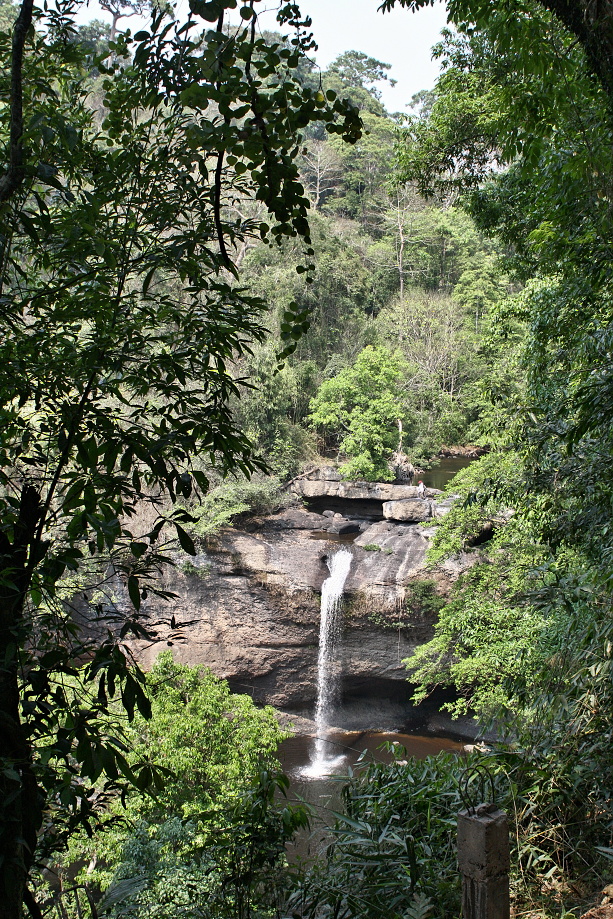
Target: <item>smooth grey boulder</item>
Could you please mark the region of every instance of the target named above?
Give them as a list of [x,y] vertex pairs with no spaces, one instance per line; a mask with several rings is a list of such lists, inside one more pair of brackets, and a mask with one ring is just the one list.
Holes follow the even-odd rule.
[[329,534],[346,535],[360,532],[360,524],[352,521],[342,520],[340,521],[335,521],[327,530]]
[[311,478],[311,475],[318,478],[329,481],[341,481],[342,477],[339,471],[335,467],[328,466],[322,467],[310,474],[307,478]]
[[308,498],[340,498],[348,500],[374,500],[383,501],[396,500],[415,497],[417,493],[417,487],[387,483],[355,482],[301,479],[292,483],[290,490],[295,494]]
[[434,502],[427,499],[409,498],[410,499],[385,501],[383,504],[383,515],[385,519],[406,522],[417,523],[428,520],[433,516],[433,510]]
[[437,501],[434,507],[434,517],[439,518],[444,517],[451,509],[455,501],[458,500],[459,495],[451,495],[439,501]]

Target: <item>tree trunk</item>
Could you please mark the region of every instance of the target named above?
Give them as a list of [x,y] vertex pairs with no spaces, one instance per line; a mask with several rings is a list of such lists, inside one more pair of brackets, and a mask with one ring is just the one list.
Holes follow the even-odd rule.
[[23,70],[23,57],[26,38],[32,22],[33,0],[23,0],[21,8],[13,29],[10,95],[10,128],[9,161],[7,170],[0,180],[0,203],[9,200],[22,183],[25,175],[23,141],[23,88],[22,84]]
[[0,900],[0,919],[21,919],[28,875],[33,862],[38,830],[42,819],[43,798],[34,775],[32,750],[20,715],[19,649],[23,647],[28,630],[24,615],[25,602],[31,575],[29,562],[41,509],[40,496],[34,487],[26,485],[22,490],[20,506],[12,543],[5,533],[0,533],[0,770]]
[[540,0],[541,4],[560,19],[563,24],[577,37],[585,52],[591,70],[601,83],[608,97],[609,105],[613,110],[613,0]]

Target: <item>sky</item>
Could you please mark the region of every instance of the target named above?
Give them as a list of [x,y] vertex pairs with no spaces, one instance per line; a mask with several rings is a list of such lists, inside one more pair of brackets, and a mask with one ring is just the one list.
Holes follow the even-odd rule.
[[323,69],[342,52],[352,50],[363,52],[381,61],[392,65],[389,75],[398,81],[394,88],[381,85],[384,103],[390,112],[404,111],[414,94],[423,89],[432,88],[439,72],[438,62],[431,60],[431,47],[438,41],[441,30],[446,24],[445,3],[438,2],[432,7],[427,7],[414,14],[405,9],[397,8],[390,13],[382,14],[378,10],[381,0],[299,0],[301,12],[310,16],[313,21],[312,30],[319,49],[314,58]]
[[[415,13],[399,8],[385,15],[377,11],[381,0],[299,0],[300,10],[313,20],[312,30],[319,47],[314,57],[322,69],[344,51],[357,50],[392,66],[389,75],[398,82],[395,87],[381,85],[383,101],[389,112],[405,111],[415,93],[433,86],[439,71],[438,63],[431,60],[431,48],[438,40],[441,30],[446,24],[445,4],[440,1]],[[109,19],[94,0],[89,0],[87,8],[78,15],[79,22],[94,18]],[[275,28],[274,12],[261,14],[262,28]],[[136,18],[121,20],[121,27],[135,31],[140,27]],[[277,7],[272,1],[270,7]]]

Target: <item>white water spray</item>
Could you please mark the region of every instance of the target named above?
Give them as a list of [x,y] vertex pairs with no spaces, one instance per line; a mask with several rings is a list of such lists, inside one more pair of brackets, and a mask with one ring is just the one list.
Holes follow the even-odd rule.
[[341,600],[345,582],[351,566],[352,553],[345,549],[341,549],[327,561],[331,575],[322,583],[318,667],[317,696],[315,715],[317,731],[314,754],[310,765],[303,771],[303,775],[314,777],[330,773],[340,757],[325,756],[326,739],[333,711],[339,700],[340,678],[340,668],[336,653],[337,642],[340,630],[340,618]]

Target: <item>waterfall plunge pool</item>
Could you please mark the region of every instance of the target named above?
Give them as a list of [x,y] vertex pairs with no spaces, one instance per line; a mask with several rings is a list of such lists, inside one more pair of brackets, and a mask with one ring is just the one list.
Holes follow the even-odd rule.
[[289,798],[292,802],[307,802],[313,813],[311,832],[300,833],[293,844],[287,848],[290,861],[314,858],[329,839],[326,828],[334,823],[334,813],[342,810],[340,792],[349,769],[353,769],[362,756],[362,762],[392,762],[392,754],[380,747],[386,743],[398,743],[407,749],[407,756],[423,759],[443,751],[462,755],[464,744],[442,737],[428,737],[403,733],[366,731],[344,732],[330,731],[326,739],[328,761],[331,765],[331,774],[311,776],[309,767],[312,762],[315,737],[306,735],[295,735],[283,741],[279,746],[278,755],[283,769],[290,779]]
[[443,737],[428,737],[397,732],[357,731],[330,731],[324,742],[328,761],[333,768],[328,774],[310,775],[307,768],[311,760],[316,739],[312,736],[297,734],[283,741],[279,746],[278,755],[283,769],[291,777],[293,785],[309,785],[320,780],[324,782],[332,777],[346,775],[348,768],[353,768],[363,754],[365,762],[373,761],[389,763],[393,758],[391,753],[381,748],[386,742],[399,744],[406,748],[408,756],[424,759],[428,756],[444,751],[461,753],[464,748],[464,743]]

